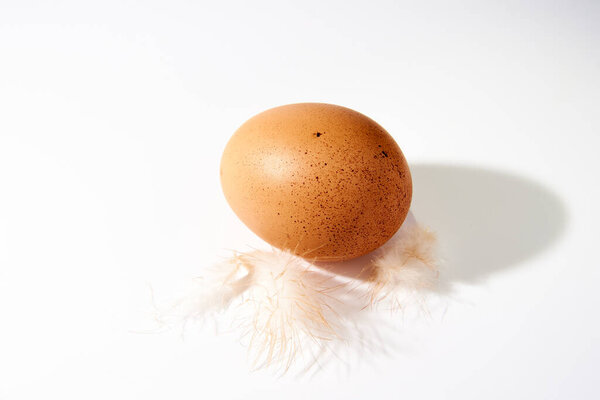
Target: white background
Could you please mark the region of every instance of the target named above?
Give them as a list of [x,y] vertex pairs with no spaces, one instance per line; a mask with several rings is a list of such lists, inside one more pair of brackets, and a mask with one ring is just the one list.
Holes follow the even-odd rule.
[[[600,3],[592,1],[404,2],[309,1],[235,2],[167,1],[0,1],[0,399],[376,399],[552,399],[598,399],[598,376],[600,364],[599,280],[600,62]],[[267,372],[249,373],[244,348],[232,338],[205,331],[189,332],[182,341],[178,332],[138,333],[152,328],[150,288],[163,297],[177,292],[179,285],[232,250],[266,246],[237,220],[221,194],[218,178],[219,157],[231,133],[250,116],[272,106],[303,101],[329,102],[356,109],[375,119],[396,138],[412,167],[415,189],[413,212],[438,232],[446,253],[447,308],[423,321],[401,324],[401,331],[384,337],[385,354],[357,350],[350,363],[333,365],[311,376],[278,378]]]

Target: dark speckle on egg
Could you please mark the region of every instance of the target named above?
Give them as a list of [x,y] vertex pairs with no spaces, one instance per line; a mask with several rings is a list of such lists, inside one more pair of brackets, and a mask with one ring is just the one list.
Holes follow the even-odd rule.
[[221,160],[221,181],[224,193],[233,210],[250,229],[273,246],[290,250],[306,258],[332,261],[349,259],[363,255],[381,246],[398,230],[407,215],[412,195],[412,185],[408,166],[400,149],[392,137],[377,123],[364,115],[344,107],[318,103],[300,103],[274,108],[254,116],[238,129],[228,143]]

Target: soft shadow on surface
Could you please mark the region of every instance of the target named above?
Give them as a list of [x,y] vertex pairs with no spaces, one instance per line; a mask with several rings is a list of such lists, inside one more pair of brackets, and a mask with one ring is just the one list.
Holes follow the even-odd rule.
[[411,166],[414,189],[412,209],[417,219],[437,231],[446,262],[444,268],[451,280],[473,282],[497,271],[512,267],[534,256],[555,243],[565,230],[567,222],[567,211],[559,196],[539,183],[528,178],[497,170],[471,166],[436,164],[415,164]]
[[[565,230],[567,222],[567,210],[559,197],[549,189],[528,178],[501,171],[481,167],[444,164],[412,164],[411,169],[414,187],[411,211],[405,223],[412,223],[415,219],[428,226],[437,233],[444,261],[442,267],[449,282],[476,282],[497,271],[512,267],[534,256],[556,242]],[[338,274],[355,278],[365,278],[369,273],[361,268],[379,254],[377,250],[359,258],[339,263],[319,263],[323,267]]]

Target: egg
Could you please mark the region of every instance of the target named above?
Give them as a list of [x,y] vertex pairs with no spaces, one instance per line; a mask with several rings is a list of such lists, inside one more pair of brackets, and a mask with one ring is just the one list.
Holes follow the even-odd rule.
[[227,144],[221,160],[220,175],[223,192],[234,213],[257,235],[273,246],[290,251],[299,256],[316,261],[340,261],[355,258],[377,249],[393,236],[402,224],[411,205],[412,183],[409,168],[402,151],[392,137],[377,123],[363,114],[341,106],[319,103],[301,103],[281,106],[267,110],[249,119],[233,135]]

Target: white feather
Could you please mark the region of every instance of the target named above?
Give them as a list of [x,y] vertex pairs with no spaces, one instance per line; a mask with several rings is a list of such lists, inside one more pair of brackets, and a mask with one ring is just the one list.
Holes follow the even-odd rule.
[[409,304],[422,301],[424,294],[436,288],[439,275],[439,261],[437,255],[437,242],[435,234],[427,228],[416,223],[412,223],[405,226],[387,243],[380,249],[370,268],[371,273],[369,277],[372,304],[386,302],[394,309],[404,308]]
[[358,285],[348,285],[349,279],[338,276],[286,251],[277,250],[240,253],[220,264],[206,270],[203,276],[195,280],[194,289],[163,314],[185,321],[190,319],[203,321],[208,317],[223,313],[247,345],[253,368],[274,367],[285,373],[297,360],[302,359],[302,366],[314,366],[333,343],[337,347],[356,333],[355,324],[359,312],[368,312],[364,306],[364,293],[368,293],[369,304],[390,303],[393,309],[401,308],[434,288],[438,277],[435,234],[413,222],[406,223],[392,239],[370,257],[364,258],[364,271],[371,271],[366,280],[358,280]]

